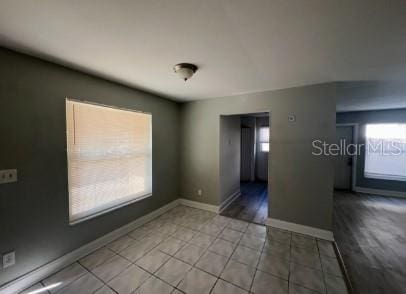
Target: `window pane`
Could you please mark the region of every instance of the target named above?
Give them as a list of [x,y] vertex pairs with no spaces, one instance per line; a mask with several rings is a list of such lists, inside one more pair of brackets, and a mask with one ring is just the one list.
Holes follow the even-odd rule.
[[268,143],[269,141],[269,127],[261,127],[259,130],[259,142],[264,143]]
[[260,146],[260,151],[263,152],[269,152],[269,127],[260,127],[259,132],[258,139]]
[[406,124],[372,124],[366,126],[366,145],[365,168],[365,177],[392,180],[399,180],[406,181]]
[[260,143],[261,145],[260,144],[261,148],[261,151],[264,152],[269,152],[269,143]]
[[70,222],[75,222],[146,196],[152,193],[152,168],[151,115],[147,114],[71,101],[67,100],[67,147],[69,186]]

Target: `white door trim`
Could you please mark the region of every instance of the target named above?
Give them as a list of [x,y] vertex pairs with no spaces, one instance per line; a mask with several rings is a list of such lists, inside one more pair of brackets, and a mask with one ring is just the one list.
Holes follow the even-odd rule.
[[[352,191],[356,191],[357,171],[357,162],[358,158],[357,154],[352,156],[352,161],[351,180],[351,189]],[[359,124],[357,123],[338,123],[337,122],[336,127],[352,127],[353,129],[353,140],[352,144],[354,144],[358,146],[359,128]],[[357,152],[359,151],[357,147]]]

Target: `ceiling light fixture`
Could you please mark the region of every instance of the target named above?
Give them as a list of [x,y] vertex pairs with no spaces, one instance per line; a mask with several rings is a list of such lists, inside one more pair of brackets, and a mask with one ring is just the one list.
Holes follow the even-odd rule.
[[174,69],[174,72],[180,76],[184,81],[186,81],[191,78],[198,68],[196,65],[188,63],[180,63],[176,65],[175,65],[173,69]]

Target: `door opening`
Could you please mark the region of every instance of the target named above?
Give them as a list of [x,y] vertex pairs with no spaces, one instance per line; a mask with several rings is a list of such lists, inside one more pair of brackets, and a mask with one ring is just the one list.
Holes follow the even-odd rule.
[[265,224],[268,217],[268,208],[269,204],[268,197],[268,177],[269,157],[271,153],[270,142],[270,126],[269,113],[263,113],[247,114],[227,116],[221,116],[220,123],[220,161],[221,215],[261,224]]
[[[334,179],[334,189],[339,190],[352,190],[354,185],[355,185],[354,181],[355,171],[353,171],[355,162],[355,156],[348,152],[340,152],[339,156],[334,156],[334,170],[335,174]],[[336,133],[337,143],[341,146],[349,146],[349,144],[354,144],[355,140],[355,127],[352,125],[336,125]],[[350,149],[345,151],[351,151]]]

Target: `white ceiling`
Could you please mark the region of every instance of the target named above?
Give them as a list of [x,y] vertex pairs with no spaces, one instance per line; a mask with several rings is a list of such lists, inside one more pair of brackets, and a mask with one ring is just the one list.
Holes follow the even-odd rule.
[[[331,81],[406,80],[406,0],[401,0],[115,0],[0,0],[0,45],[43,58],[180,101],[185,101],[284,88]],[[180,62],[192,62],[201,67],[194,77],[185,83],[172,72],[173,65]]]

